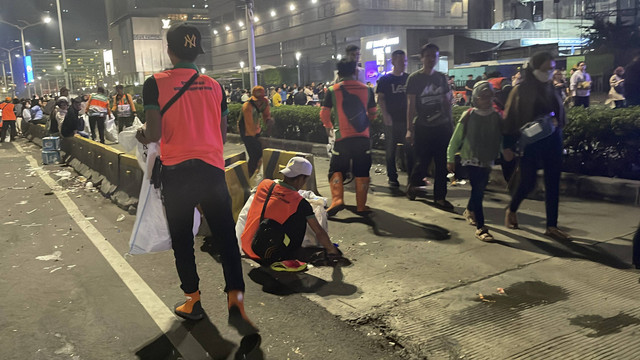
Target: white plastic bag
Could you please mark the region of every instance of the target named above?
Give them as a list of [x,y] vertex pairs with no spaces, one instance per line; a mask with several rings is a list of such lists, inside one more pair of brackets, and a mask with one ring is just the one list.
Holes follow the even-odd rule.
[[88,134],[91,134],[90,124],[89,120],[88,115],[85,114],[81,116],[83,120],[85,125],[84,132]]
[[135,153],[136,147],[140,144],[135,137],[137,132],[142,126],[138,119],[139,126],[137,126],[135,120],[132,126],[124,128],[118,135],[119,144],[123,147],[125,152],[130,153]]
[[[170,250],[172,247],[171,237],[169,231],[164,207],[162,203],[160,189],[155,189],[150,182],[150,170],[152,167],[159,150],[159,145],[156,143],[150,143],[143,155],[146,162],[150,162],[150,166],[144,166],[145,175],[142,183],[134,226],[130,240],[130,254],[142,254]],[[200,225],[200,213],[194,208],[193,234],[196,235]],[[138,158],[139,162],[144,159]]]
[[117,127],[115,123],[115,117],[112,115],[105,119],[105,136],[106,140],[108,140],[112,142],[118,142],[118,134]]
[[135,129],[142,127],[143,125],[138,116],[135,116],[134,119],[132,126],[133,127],[137,128]]

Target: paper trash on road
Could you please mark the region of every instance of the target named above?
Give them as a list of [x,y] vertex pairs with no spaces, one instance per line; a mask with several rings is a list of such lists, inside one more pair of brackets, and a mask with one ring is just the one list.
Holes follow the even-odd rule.
[[117,218],[116,221],[119,222],[124,221],[126,217],[124,214],[120,214]]
[[37,260],[47,261],[51,260],[58,261],[62,260],[61,256],[62,254],[62,252],[60,251],[56,251],[49,255],[45,255],[36,257]]

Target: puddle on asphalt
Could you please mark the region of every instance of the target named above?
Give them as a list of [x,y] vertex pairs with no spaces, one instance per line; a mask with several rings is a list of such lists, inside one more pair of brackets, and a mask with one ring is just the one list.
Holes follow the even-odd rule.
[[475,304],[452,316],[451,319],[452,324],[464,326],[473,325],[484,322],[499,322],[516,317],[522,311],[534,307],[544,305],[551,304],[568,299],[569,293],[564,288],[539,281],[527,281],[514,284],[504,289],[504,294],[485,294],[474,299]]
[[627,326],[640,324],[640,320],[636,317],[620,312],[619,314],[611,317],[605,318],[599,315],[581,315],[570,319],[570,324],[595,331],[585,336],[590,337],[599,337],[616,333],[620,333],[621,329]]

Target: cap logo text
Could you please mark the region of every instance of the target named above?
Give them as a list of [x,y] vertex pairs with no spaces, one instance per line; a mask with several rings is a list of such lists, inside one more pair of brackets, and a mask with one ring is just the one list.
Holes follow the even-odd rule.
[[187,34],[186,36],[185,34],[185,40],[184,47],[192,48],[196,47],[196,36],[195,34],[191,35]]

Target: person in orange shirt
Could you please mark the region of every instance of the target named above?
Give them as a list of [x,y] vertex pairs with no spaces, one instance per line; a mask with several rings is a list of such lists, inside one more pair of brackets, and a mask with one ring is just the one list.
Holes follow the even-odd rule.
[[5,102],[0,104],[0,108],[2,111],[2,129],[0,133],[0,143],[5,141],[7,131],[10,131],[10,141],[13,142],[17,134],[16,127],[16,121],[15,104],[19,102],[17,99],[13,101],[10,97],[5,98]]
[[183,24],[175,24],[167,32],[168,55],[175,68],[151,76],[144,83],[143,92],[146,122],[145,127],[138,131],[136,138],[143,144],[160,141],[162,197],[174,253],[176,267],[186,299],[174,308],[176,315],[191,320],[201,320],[205,314],[200,301],[199,279],[194,255],[193,216],[194,208],[199,204],[210,227],[221,243],[221,257],[228,303],[229,323],[244,336],[258,331],[248,318],[244,310],[244,282],[240,255],[231,207],[231,199],[226,185],[223,148],[226,135],[228,111],[225,92],[217,81],[200,73],[194,62],[198,55],[204,53],[201,46],[201,35],[196,27]]
[[248,172],[251,177],[260,166],[262,158],[262,146],[259,139],[262,129],[262,125],[267,125],[267,130],[274,124],[270,112],[269,100],[265,95],[265,89],[261,86],[255,86],[252,90],[250,99],[243,104],[241,115],[238,120],[238,128],[242,139],[245,145],[248,156]]
[[361,213],[369,211],[366,203],[370,180],[369,173],[372,161],[369,128],[370,121],[376,117],[376,105],[372,90],[356,79],[356,62],[350,59],[343,59],[337,64],[338,74],[341,81],[330,87],[325,97],[320,114],[320,118],[328,133],[334,130],[336,141],[332,151],[329,171],[329,175],[332,198],[332,203],[327,212],[330,217],[345,207],[343,198],[344,189],[343,184],[344,176],[349,170],[352,161],[352,170],[356,183],[356,195],[357,211]]

